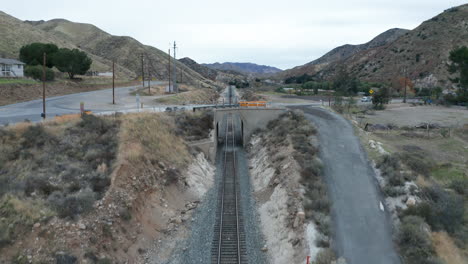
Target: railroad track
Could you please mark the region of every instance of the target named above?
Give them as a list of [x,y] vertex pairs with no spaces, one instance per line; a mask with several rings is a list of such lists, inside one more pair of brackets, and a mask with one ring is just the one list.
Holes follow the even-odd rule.
[[237,143],[233,117],[231,113],[227,117],[224,146],[224,160],[223,175],[219,193],[217,221],[216,220],[215,229],[212,247],[212,264],[243,264],[247,263],[245,252],[246,252],[245,235],[239,201],[239,187],[236,169],[236,155],[235,148]]

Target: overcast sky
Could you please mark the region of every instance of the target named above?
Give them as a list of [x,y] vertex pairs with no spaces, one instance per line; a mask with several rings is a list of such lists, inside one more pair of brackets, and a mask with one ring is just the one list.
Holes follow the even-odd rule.
[[237,62],[251,62],[273,66],[284,69],[304,64],[317,58],[338,45],[365,43],[380,33],[394,27],[412,29],[423,22],[451,7],[463,4],[468,1],[454,0],[328,0],[323,1],[309,0],[177,0],[170,1],[152,0],[81,0],[77,1],[61,0],[15,0],[2,2],[1,10],[22,20],[47,20],[55,18],[64,18],[75,22],[90,23],[114,35],[125,35],[133,37],[145,44],[151,45],[165,51],[169,48],[170,42],[176,40],[179,47],[178,57],[190,57],[200,63],[206,63],[232,61]]

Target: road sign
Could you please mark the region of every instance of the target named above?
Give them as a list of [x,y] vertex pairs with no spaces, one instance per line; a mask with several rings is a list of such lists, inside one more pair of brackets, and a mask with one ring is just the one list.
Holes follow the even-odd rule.
[[373,88],[372,90],[371,88],[369,91],[370,94],[373,94],[374,92]]

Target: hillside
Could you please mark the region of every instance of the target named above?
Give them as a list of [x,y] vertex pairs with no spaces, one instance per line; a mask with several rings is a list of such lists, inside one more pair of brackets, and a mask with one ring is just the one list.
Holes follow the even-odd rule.
[[[408,77],[420,87],[431,87],[435,86],[450,87],[449,74],[445,65],[448,61],[449,52],[459,46],[468,45],[468,5],[463,5],[458,7],[449,9],[431,19],[424,22],[416,28],[404,34],[392,41],[398,34],[391,37],[386,41],[379,41],[380,35],[370,42],[376,44],[380,43],[384,45],[374,45],[362,46],[363,50],[359,50],[353,54],[346,52],[345,56],[336,55],[336,51],[327,53],[324,57],[310,63],[286,71],[277,76],[281,78],[305,74],[314,75],[321,79],[330,80],[334,78],[336,68],[340,65],[344,65],[348,71],[362,80],[390,83],[404,75],[404,69],[407,69]],[[344,49],[340,51],[350,51]]]
[[[168,73],[168,54],[151,46],[145,45],[130,37],[126,36],[114,36],[90,24],[81,23],[77,23],[62,19],[55,19],[50,21],[40,22],[35,22],[35,27],[49,33],[54,36],[67,40],[74,43],[82,49],[92,54],[109,60],[116,59],[117,63],[134,72],[137,76],[141,76],[141,56],[143,53],[147,65],[149,64],[151,75],[159,79],[167,79]],[[178,78],[181,78],[182,82],[188,82],[193,84],[199,81],[206,81],[203,77],[181,63],[176,62],[179,70]],[[147,71],[144,75],[148,75]]]
[[218,72],[215,70],[200,64],[199,64],[195,61],[187,57],[183,57],[185,58],[179,59],[180,62],[184,64],[188,67],[195,71],[204,77],[211,80],[216,80],[217,75],[218,77]]
[[336,48],[327,53],[318,59],[311,62],[308,64],[316,65],[340,60],[345,59],[359,52],[370,49],[386,45],[394,41],[409,31],[405,29],[393,28],[382,33],[370,41],[366,43],[357,45],[353,45],[347,44]]
[[355,45],[347,44],[335,48],[328,52],[324,55],[317,59],[304,65],[293,68],[285,71],[279,74],[285,78],[292,76],[298,76],[304,74],[314,74],[324,68],[331,63],[341,61],[350,57],[360,52],[379,47],[387,45],[400,37],[410,31],[405,29],[393,28],[382,33],[377,36],[367,43]]
[[274,74],[282,71],[283,70],[273,67],[264,65],[260,65],[252,63],[241,63],[227,62],[223,63],[203,64],[203,65],[212,69],[221,70],[233,71],[248,74]]
[[[73,43],[46,33],[30,24],[26,23],[7,14],[1,11],[0,12],[0,56],[4,57],[15,58],[19,58],[19,49],[24,45],[34,42],[40,42],[53,43],[61,47],[74,49],[79,47]],[[101,71],[108,71],[110,68],[111,62],[90,53],[90,57],[94,60],[90,70]],[[119,72],[125,75],[130,75],[131,73],[128,69],[122,68],[118,68]]]
[[[22,21],[0,11],[0,33],[2,37],[0,40],[0,54],[13,58],[17,58],[20,47],[26,44],[34,42],[48,42],[56,44],[60,47],[73,48],[78,48],[87,52],[93,60],[91,70],[102,71],[109,71],[111,68],[112,60],[116,60],[117,70],[120,75],[124,75],[131,78],[135,78],[141,75],[141,55],[145,55],[145,60],[151,71],[151,76],[164,80],[168,78],[168,55],[162,51],[151,46],[145,45],[130,37],[124,36],[114,36],[106,32],[91,24],[77,23],[62,19],[55,19],[48,21]],[[182,63],[176,62],[179,70],[178,78],[183,82],[194,84],[201,81],[214,86],[214,84],[186,66]]]

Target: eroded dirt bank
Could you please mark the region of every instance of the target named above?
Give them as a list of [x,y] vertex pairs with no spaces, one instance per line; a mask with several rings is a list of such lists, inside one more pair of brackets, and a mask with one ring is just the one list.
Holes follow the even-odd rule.
[[266,130],[258,133],[252,137],[248,147],[252,190],[257,201],[257,209],[261,223],[261,228],[266,240],[265,250],[267,250],[270,257],[270,263],[278,264],[289,263],[305,263],[307,256],[315,263],[329,263],[335,259],[334,253],[330,248],[331,241],[329,237],[330,231],[329,203],[326,188],[321,178],[321,162],[317,156],[317,148],[318,142],[315,128],[311,126],[300,112],[289,112],[269,124]]
[[162,262],[170,258],[174,243],[187,235],[186,225],[191,222],[193,212],[198,206],[203,195],[213,185],[214,169],[202,153],[188,147],[184,138],[207,136],[209,129],[194,136],[177,133],[178,129],[192,126],[202,116],[176,117],[160,114],[145,114],[141,113],[115,117],[89,117],[50,122],[43,125],[22,124],[0,130],[1,151],[0,168],[0,179],[2,184],[0,202],[0,263],[143,263],[153,259]]

